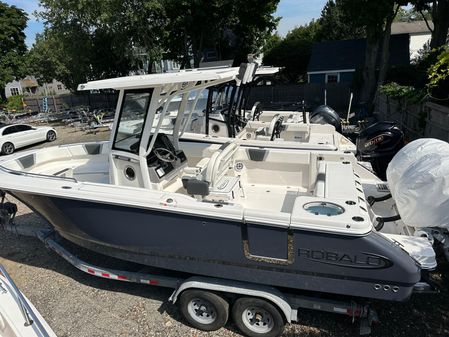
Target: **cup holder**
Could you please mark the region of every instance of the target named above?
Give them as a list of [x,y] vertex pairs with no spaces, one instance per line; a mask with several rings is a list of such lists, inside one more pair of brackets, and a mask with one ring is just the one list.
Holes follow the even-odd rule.
[[336,204],[327,202],[312,202],[305,204],[303,207],[306,211],[315,215],[335,216],[343,214],[345,212],[344,208]]

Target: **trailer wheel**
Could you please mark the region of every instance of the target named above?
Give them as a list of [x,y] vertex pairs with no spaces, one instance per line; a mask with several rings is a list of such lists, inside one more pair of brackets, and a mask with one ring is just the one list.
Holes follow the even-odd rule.
[[183,292],[180,297],[180,309],[182,314],[191,325],[196,328],[205,331],[211,331],[218,330],[226,324],[229,314],[229,305],[227,301],[217,294],[211,292],[200,290],[191,289]]
[[257,298],[243,297],[236,300],[232,309],[232,313],[233,319],[238,328],[246,335],[250,337],[273,337],[281,335],[285,325],[283,317],[277,308],[267,301]]

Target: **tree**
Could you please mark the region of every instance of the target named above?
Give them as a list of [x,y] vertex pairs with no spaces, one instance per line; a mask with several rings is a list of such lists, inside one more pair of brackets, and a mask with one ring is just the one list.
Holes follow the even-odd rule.
[[266,51],[264,55],[263,62],[266,65],[280,66],[285,68],[284,73],[288,78],[289,80],[294,82],[300,80],[302,76],[306,73],[312,50],[312,46],[316,40],[316,35],[319,28],[319,23],[313,20],[309,24],[298,27],[289,32],[284,39],[273,44],[272,48]]
[[[386,0],[382,1],[360,0],[337,0],[337,4],[341,3],[342,9],[347,16],[347,19],[354,18],[354,23],[358,26],[364,28],[367,36],[367,46],[365,56],[365,63],[363,71],[363,84],[360,97],[361,101],[365,102],[371,107],[376,90],[384,83],[388,69],[389,51],[389,44],[391,32],[391,25],[397,15],[401,10],[400,6],[412,4],[415,12],[419,12],[424,20],[427,17],[426,10],[430,10],[429,3],[432,2],[432,16],[435,27],[432,33],[431,47],[437,47],[446,43],[449,24],[449,0]],[[379,73],[376,81],[377,59],[378,52],[381,51],[381,56],[379,66]],[[359,10],[363,7],[363,11]]]
[[64,83],[68,83],[69,70],[66,67],[63,60],[62,47],[59,41],[52,36],[52,30],[47,30],[42,34],[36,35],[36,40],[27,56],[27,67],[29,74],[34,76],[40,85],[47,83],[51,83],[54,78]]
[[[411,2],[414,4],[416,10],[420,12],[428,25],[428,26],[432,33],[430,45],[430,49],[438,48],[442,46],[446,45],[448,39],[449,25],[449,0],[415,0]],[[423,12],[426,11],[430,11],[434,27],[431,29]]]
[[[33,70],[38,77],[42,77],[50,50],[55,54],[50,58],[55,65],[46,67],[54,72],[55,78],[61,80],[70,90],[75,90],[78,84],[87,80],[125,75],[132,71],[137,71],[145,67],[144,63],[161,60],[163,56],[180,61],[184,67],[189,67],[192,55],[198,67],[204,48],[215,48],[222,54],[236,56],[239,49],[243,52],[256,51],[275,26],[276,20],[272,15],[279,0],[191,0],[105,0],[101,1],[89,0],[42,0],[43,11],[39,15],[46,23],[46,31],[33,48],[30,58]],[[253,13],[252,9],[258,7],[257,11]]]
[[[72,90],[76,90],[78,84],[93,79],[126,75],[133,70],[142,69],[142,49],[145,57],[156,61],[162,57],[162,41],[164,37],[166,24],[164,10],[161,0],[105,0],[100,2],[92,0],[86,0],[81,2],[73,0],[42,0],[43,11],[38,14],[46,23],[46,32],[37,42],[31,53],[33,60],[45,61],[45,55],[54,52],[52,59],[56,64],[49,68],[54,71],[55,78],[63,82],[65,86]],[[42,66],[36,65],[32,67],[38,76],[43,75]]]
[[429,78],[428,88],[430,92],[433,96],[446,101],[449,97],[448,93],[449,89],[449,46],[441,49],[436,61],[433,65],[429,67],[428,72],[428,80]]
[[221,38],[224,30],[228,22],[228,13],[232,15],[232,7],[229,3],[219,0],[201,1],[203,0],[166,0],[165,7],[168,18],[168,35],[165,41],[164,46],[169,57],[181,61],[182,67],[190,67],[190,60],[193,55],[194,66],[198,67],[201,60],[203,50],[207,47],[216,47],[215,43]]
[[198,67],[205,49],[217,50],[219,58],[236,58],[236,62],[246,59],[247,53],[257,53],[276,26],[278,19],[272,17],[280,0],[166,0],[165,7],[169,23],[168,30],[168,35],[165,41],[165,48],[169,57],[180,61],[183,67],[189,67],[191,56],[194,61],[194,67]]
[[26,50],[24,29],[26,28],[27,16],[25,12],[16,7],[0,2],[0,98],[3,100],[7,99],[4,90],[7,83],[17,78],[23,77],[25,71],[23,55],[25,54]]
[[405,9],[407,8],[400,7],[396,16],[394,19],[394,22],[410,22],[423,20],[424,17],[427,20],[432,20],[431,13],[427,10],[423,10],[422,13],[418,12],[415,8]]
[[274,48],[282,41],[282,38],[277,32],[271,35],[267,38],[263,47],[262,50],[263,53],[267,53],[271,51],[270,50]]
[[329,0],[325,5],[321,12],[321,16],[318,20],[319,26],[316,37],[318,41],[328,41],[348,39],[356,39],[365,37],[365,32],[363,28],[354,24],[353,20],[349,20],[343,11],[339,1]]
[[[400,5],[406,5],[409,1],[395,0],[385,0],[381,1],[363,0],[337,0],[337,4],[340,4],[346,20],[352,20],[356,26],[364,29],[366,36],[366,42],[365,61],[362,73],[363,83],[360,94],[360,101],[366,103],[371,110],[373,100],[378,86],[383,83],[388,66],[389,50],[389,42],[391,31],[391,25]],[[381,68],[379,79],[376,75],[377,67],[377,58],[380,50],[382,53],[380,67]]]
[[234,65],[237,66],[242,62],[246,62],[248,54],[259,54],[266,40],[270,37],[271,33],[275,30],[280,19],[273,16],[279,2],[279,0],[242,0],[238,1],[232,0],[228,0],[233,6],[233,13],[236,13],[230,19],[229,29],[233,32],[237,39],[235,46],[231,52],[226,56],[234,58]]

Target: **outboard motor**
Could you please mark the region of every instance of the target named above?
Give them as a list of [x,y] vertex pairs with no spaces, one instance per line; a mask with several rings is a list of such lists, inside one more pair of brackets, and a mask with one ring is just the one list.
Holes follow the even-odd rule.
[[336,111],[329,106],[327,105],[322,105],[318,107],[309,115],[310,121],[311,123],[320,124],[330,124],[334,126],[336,130],[336,131],[341,133],[342,128],[341,127],[341,122],[340,117]]
[[357,158],[361,161],[367,161],[371,163],[371,165],[377,176],[383,180],[386,180],[386,170],[390,161],[395,155],[404,145],[404,133],[396,126],[394,122],[385,122],[378,122],[361,131],[356,141],[357,151]]

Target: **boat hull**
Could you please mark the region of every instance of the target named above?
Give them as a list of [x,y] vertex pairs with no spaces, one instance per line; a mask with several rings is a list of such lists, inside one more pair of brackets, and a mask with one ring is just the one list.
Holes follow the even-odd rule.
[[420,269],[412,258],[398,247],[374,231],[364,236],[348,236],[254,224],[175,213],[171,211],[148,209],[124,205],[120,206],[85,200],[77,200],[53,196],[38,195],[14,191],[13,195],[47,219],[61,236],[85,248],[107,255],[150,266],[194,274],[264,284],[286,288],[396,301],[406,300],[411,294],[414,286],[420,279]]

